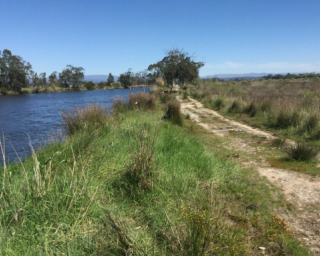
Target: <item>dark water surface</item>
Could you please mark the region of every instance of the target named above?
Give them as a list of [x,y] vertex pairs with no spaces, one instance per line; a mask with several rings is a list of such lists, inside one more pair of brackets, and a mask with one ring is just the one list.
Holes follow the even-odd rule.
[[[49,141],[48,134],[55,134],[62,129],[61,124],[61,113],[63,109],[70,108],[77,106],[84,106],[96,102],[108,108],[112,107],[113,99],[119,97],[127,97],[130,92],[136,92],[143,91],[143,88],[136,88],[132,90],[126,89],[103,90],[70,92],[31,94],[15,96],[0,96],[0,125],[1,141],[3,145],[3,134],[5,137],[5,153],[7,162],[17,161],[17,157],[14,148],[21,158],[30,154],[29,135],[33,146]],[[3,162],[0,150],[0,163]]]

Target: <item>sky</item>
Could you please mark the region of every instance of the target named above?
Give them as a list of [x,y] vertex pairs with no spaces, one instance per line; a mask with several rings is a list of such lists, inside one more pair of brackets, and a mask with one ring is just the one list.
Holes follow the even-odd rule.
[[320,72],[320,0],[314,0],[115,0],[0,0],[0,50],[8,49],[15,55],[19,55],[26,61],[30,62],[35,72],[44,72],[48,75],[54,71],[61,72],[68,64],[85,69],[85,75],[118,75],[132,68],[132,72],[138,72],[159,61],[165,56],[165,52],[173,47],[180,49],[196,57],[196,60],[205,62],[205,66],[200,69],[200,76],[220,74],[277,73]]

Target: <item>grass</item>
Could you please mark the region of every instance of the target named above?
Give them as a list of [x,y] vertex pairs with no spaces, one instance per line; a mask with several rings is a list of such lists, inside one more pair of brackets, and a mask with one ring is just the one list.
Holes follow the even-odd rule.
[[[87,126],[87,120],[92,120],[85,113],[93,113],[93,120],[96,120],[95,112],[72,112],[71,116],[67,116],[68,121],[82,124],[73,129],[66,141],[62,143],[57,142],[34,154],[20,164],[3,166],[0,181],[2,185],[0,197],[1,208],[0,217],[0,255],[257,255],[259,251],[258,246],[267,247],[266,253],[273,255],[309,255],[308,251],[299,245],[292,232],[288,232],[285,222],[275,215],[274,210],[285,205],[284,198],[274,198],[266,181],[250,169],[243,169],[219,156],[222,149],[216,149],[217,139],[191,128],[192,124],[186,121],[186,125],[182,127],[160,120],[164,113],[160,110],[142,111],[138,108],[127,108],[124,112],[115,111],[113,116],[103,116],[106,120],[98,125]],[[256,209],[249,205],[260,205]]]

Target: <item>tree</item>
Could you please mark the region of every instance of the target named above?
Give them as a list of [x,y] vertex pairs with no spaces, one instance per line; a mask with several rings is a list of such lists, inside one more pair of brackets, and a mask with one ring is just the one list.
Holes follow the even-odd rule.
[[40,84],[43,86],[46,85],[47,81],[46,80],[46,72],[42,72],[44,73],[40,73],[39,76],[40,80]]
[[0,50],[0,74],[1,86],[9,90],[15,91],[20,93],[22,88],[29,86],[29,78],[30,72],[32,67],[30,63],[24,61],[21,57],[16,55],[12,55],[11,51],[5,49],[1,54]]
[[133,69],[129,69],[128,71],[122,74],[120,74],[119,79],[119,80],[124,87],[125,88],[129,88],[133,83],[133,74],[131,70]]
[[107,83],[109,87],[113,84],[111,83],[114,83],[114,78],[112,74],[110,73],[109,72],[109,76],[107,80]]
[[71,65],[67,65],[67,68],[65,69],[60,73],[59,74],[59,80],[63,87],[68,87],[79,88],[81,82],[83,81],[84,77],[84,68],[80,67],[74,67]]
[[33,87],[36,87],[36,91],[39,91],[40,79],[41,78],[39,78],[37,73],[33,71],[31,71],[31,76],[30,74],[31,78],[31,82]]
[[180,50],[176,49],[172,49],[166,53],[166,56],[160,61],[154,64],[149,65],[148,70],[153,73],[153,77],[161,77],[165,80],[167,84],[171,83],[174,88],[175,82],[179,80],[179,83],[184,84],[188,82],[192,82],[196,78],[198,78],[199,74],[199,69],[204,66],[204,62],[195,62],[193,57],[189,56],[189,54]]
[[49,76],[49,80],[50,84],[55,84],[56,82],[57,76],[57,72],[56,71],[52,72]]

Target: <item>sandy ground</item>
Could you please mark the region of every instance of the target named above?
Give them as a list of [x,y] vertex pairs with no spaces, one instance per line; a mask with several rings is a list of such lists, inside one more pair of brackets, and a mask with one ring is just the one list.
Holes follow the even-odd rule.
[[[264,155],[260,151],[259,147],[250,145],[248,139],[244,139],[230,135],[235,131],[248,133],[254,136],[251,136],[263,140],[272,140],[277,138],[267,132],[228,119],[222,116],[217,112],[204,107],[203,104],[193,99],[183,100],[178,97],[181,103],[181,109],[183,114],[189,114],[192,120],[215,136],[224,137],[228,137],[232,142],[225,145],[225,147],[234,150],[238,162],[247,167],[254,168],[259,172],[261,176],[265,176],[269,181],[281,189],[289,202],[296,206],[298,210],[294,212],[290,211],[284,209],[276,213],[281,217],[286,219],[291,229],[296,232],[298,238],[302,243],[306,244],[315,255],[320,255],[320,177],[314,177],[288,170],[273,168],[269,163]],[[241,161],[239,156],[242,152],[254,156],[248,161]],[[295,144],[293,141],[287,140],[286,143],[290,145]],[[212,121],[207,122],[208,118]]]

